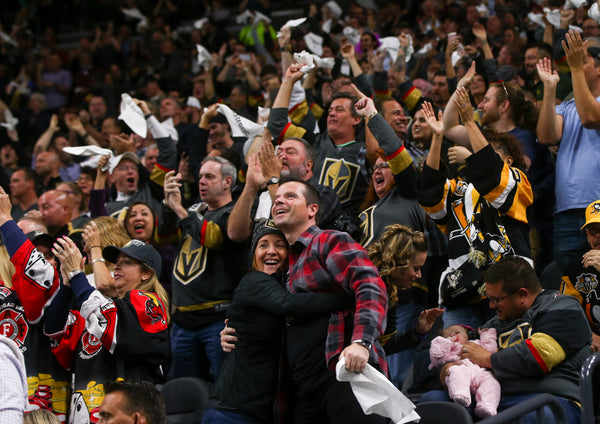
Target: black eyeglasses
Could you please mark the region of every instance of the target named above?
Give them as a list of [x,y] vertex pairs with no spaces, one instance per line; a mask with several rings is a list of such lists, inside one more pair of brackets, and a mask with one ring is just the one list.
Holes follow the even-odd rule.
[[506,296],[501,297],[497,297],[491,296],[486,293],[488,292],[484,290],[484,294],[488,299],[490,303],[497,304],[501,303],[501,302],[517,293],[519,289],[515,290]]
[[501,80],[496,83],[497,85],[502,87],[506,96],[506,100],[509,100],[509,94],[504,82],[504,81]]
[[389,162],[381,162],[381,163],[373,165],[370,170],[371,173],[373,173],[379,169],[385,169],[390,168]]

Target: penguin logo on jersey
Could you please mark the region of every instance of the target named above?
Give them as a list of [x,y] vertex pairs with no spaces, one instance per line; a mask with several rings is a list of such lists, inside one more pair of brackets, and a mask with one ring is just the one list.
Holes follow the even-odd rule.
[[7,308],[0,313],[0,335],[13,340],[22,351],[23,349],[24,341],[28,333],[28,325],[26,320],[22,313],[13,309]]
[[598,282],[596,274],[591,273],[583,273],[578,275],[575,285],[575,289],[579,291],[584,293],[588,293],[594,290],[598,286]]
[[190,235],[186,235],[177,257],[173,270],[173,274],[180,283],[186,285],[193,281],[204,272],[206,268],[208,249],[201,245],[195,249],[191,249],[192,238]]
[[352,196],[359,172],[359,166],[353,163],[347,162],[343,159],[326,158],[323,164],[319,180],[320,184],[328,186],[334,190],[342,203],[348,202]]

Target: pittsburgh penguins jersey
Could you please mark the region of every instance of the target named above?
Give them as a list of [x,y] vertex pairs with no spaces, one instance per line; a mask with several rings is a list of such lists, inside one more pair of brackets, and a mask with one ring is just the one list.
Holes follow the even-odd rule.
[[[174,322],[183,328],[194,329],[206,324],[224,319],[225,313],[231,302],[233,291],[245,273],[249,256],[247,243],[234,243],[227,236],[227,221],[235,203],[231,202],[219,209],[202,211],[195,205],[190,208],[188,216],[179,222],[180,232],[180,243],[174,264],[172,277],[173,311],[172,317]],[[165,221],[174,215],[172,211],[163,208],[163,216]],[[166,232],[166,227],[162,227],[160,233]]]
[[[269,129],[280,144],[288,137],[302,137],[312,144],[316,155],[313,167],[313,171],[319,184],[331,187],[338,195],[341,205],[347,213],[357,215],[359,207],[363,200],[369,185],[369,179],[366,162],[366,146],[364,140],[358,139],[351,143],[340,146],[335,145],[328,134],[315,134],[288,121],[288,112],[286,108],[272,108],[269,120]],[[380,146],[384,150],[388,160],[394,158],[402,148],[402,144],[390,126],[381,115],[377,113],[368,123],[368,127]],[[292,121],[297,122],[299,118],[292,116]]]
[[56,270],[51,266],[24,235],[13,220],[0,227],[16,271],[12,278],[12,288],[0,281],[0,334],[14,341],[24,355],[28,385],[28,395],[31,408],[47,409],[53,412],[61,422],[65,423],[70,395],[70,374],[64,370],[50,353],[50,341],[43,333],[44,314],[46,307],[54,296],[58,288],[58,278]]
[[391,171],[394,176],[395,186],[382,198],[359,214],[362,232],[360,244],[365,247],[379,238],[387,226],[396,223],[406,226],[412,229],[424,232],[426,214],[413,197],[416,193],[416,180],[415,175],[416,171],[413,166],[413,162],[407,149],[402,148],[399,154],[393,159],[389,161]]
[[[168,361],[169,353],[169,342],[167,312],[162,302],[155,293],[136,290],[129,291],[122,299],[107,299],[95,289],[81,305],[80,310],[69,310],[63,330],[49,335],[52,339],[52,352],[63,367],[74,372],[73,391],[70,404],[69,424],[85,424],[98,422],[99,416],[99,408],[104,397],[104,384],[110,381],[121,379],[145,380],[154,383],[162,382],[159,367]],[[74,290],[76,285],[89,284],[83,274],[79,274],[70,281]],[[69,289],[62,287],[57,297],[65,296]],[[53,309],[52,313],[60,314],[64,312]],[[61,301],[61,308],[69,304]]]
[[600,288],[598,284],[600,280],[600,273],[595,267],[584,267],[581,260],[582,256],[585,252],[581,252],[567,267],[561,283],[561,292],[565,294],[573,296],[578,299],[582,306],[589,321],[591,327],[594,333],[600,334]]
[[493,149],[491,144],[467,158],[466,174],[470,182],[455,179],[451,180],[446,179],[445,171],[432,169],[425,164],[419,186],[419,203],[445,233],[449,234],[448,254],[450,267],[456,270],[467,260],[472,245],[478,240],[483,240],[490,235],[481,233],[481,226],[477,224],[489,219],[493,216],[503,237],[497,237],[490,242],[487,263],[496,262],[502,255],[511,253],[528,258],[531,256],[529,244],[529,228],[527,222],[526,211],[533,201],[532,188],[525,174],[519,170],[508,166]]

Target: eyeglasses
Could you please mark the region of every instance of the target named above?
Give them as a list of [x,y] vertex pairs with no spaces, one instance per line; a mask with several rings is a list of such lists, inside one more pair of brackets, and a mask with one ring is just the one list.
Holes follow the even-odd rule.
[[497,85],[502,87],[506,96],[506,100],[509,100],[509,94],[504,82],[504,81],[501,80],[496,83]]
[[93,181],[93,178],[91,176],[87,176],[87,175],[85,176],[81,176],[74,181],[77,183],[87,181]]
[[515,290],[506,296],[500,297],[494,297],[487,294],[487,291],[484,291],[484,295],[488,298],[489,302],[497,305],[498,304],[517,293],[519,289]]
[[381,163],[373,165],[370,170],[371,173],[373,173],[379,169],[386,169],[390,168],[389,162],[381,162]]

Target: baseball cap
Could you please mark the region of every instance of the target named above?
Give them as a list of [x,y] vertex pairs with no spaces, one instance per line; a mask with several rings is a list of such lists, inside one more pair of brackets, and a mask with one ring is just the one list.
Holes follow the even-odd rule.
[[56,241],[55,237],[54,237],[49,234],[39,231],[32,231],[28,233],[27,232],[26,237],[35,245],[41,245],[45,246],[49,249],[51,249]]
[[588,225],[592,223],[600,223],[600,199],[591,203],[586,209],[585,216],[586,220],[585,224],[581,228],[582,230]]
[[149,244],[136,239],[132,239],[121,248],[114,246],[108,246],[103,249],[103,256],[109,261],[115,264],[120,253],[122,253],[129,257],[137,260],[143,263],[154,271],[157,277],[160,275],[162,264],[161,256],[156,249]]
[[117,166],[119,165],[122,160],[126,159],[130,160],[136,164],[136,165],[140,163],[139,159],[135,153],[128,151],[120,155],[113,157],[109,160],[109,170],[110,174],[112,174]]

